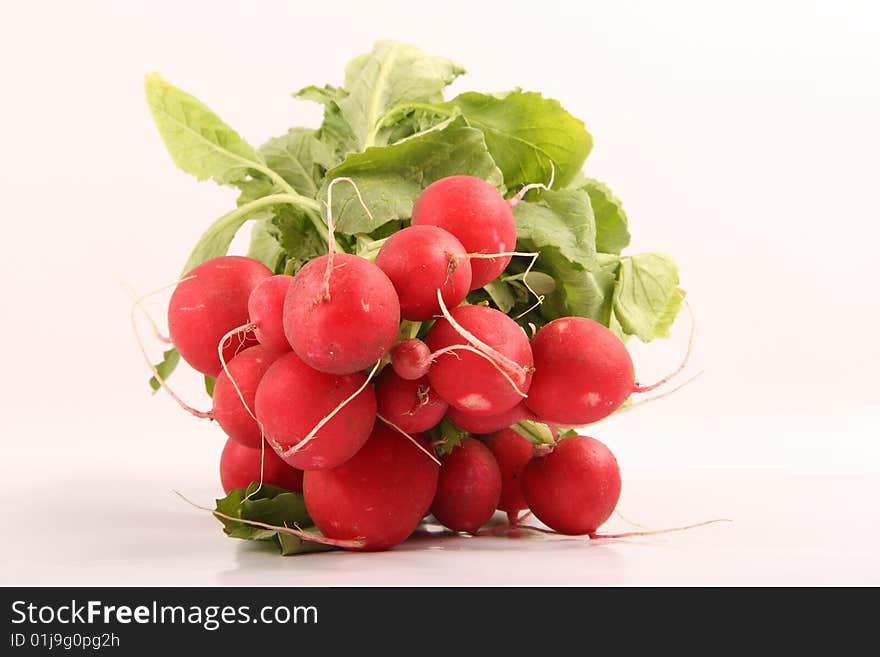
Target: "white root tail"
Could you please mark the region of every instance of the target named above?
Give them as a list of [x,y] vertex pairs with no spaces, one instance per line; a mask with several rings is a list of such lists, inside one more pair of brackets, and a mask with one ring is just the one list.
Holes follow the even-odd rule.
[[145,363],[160,386],[182,409],[200,419],[213,419],[213,413],[198,410],[187,404],[174,392],[160,374],[147,353],[137,327],[136,311],[140,310],[155,329],[156,325],[142,304],[142,300],[175,286],[184,281],[189,280],[194,277],[187,277],[173,284],[165,286],[140,297],[134,297],[130,312],[130,322],[133,333]]
[[276,441],[272,440],[272,444],[280,456],[285,459],[297,453],[306,447],[316,436],[318,432],[346,406],[351,402],[367,387],[379,368],[381,363],[380,359],[374,366],[370,373],[362,385],[358,389],[342,402],[327,415],[321,419],[309,433],[300,441],[286,450]]
[[531,189],[541,189],[545,191],[550,191],[555,181],[555,166],[552,160],[550,160],[551,172],[550,180],[548,184],[540,183],[531,183],[523,186],[517,194],[508,201],[511,207],[515,207]]
[[477,259],[493,259],[499,257],[515,256],[530,257],[531,261],[523,274],[522,282],[529,292],[536,298],[536,302],[527,309],[514,318],[518,320],[542,304],[545,298],[545,295],[539,295],[531,286],[528,281],[528,276],[535,264],[540,254],[539,252],[501,252],[492,254],[474,253],[465,254],[468,258]]
[[334,235],[335,229],[332,206],[332,189],[335,184],[342,181],[350,183],[354,189],[359,202],[372,223],[373,217],[369,209],[364,201],[360,191],[354,180],[348,177],[339,177],[334,179],[328,184],[326,204],[327,208],[328,246],[328,258],[323,280],[324,294],[324,300],[330,300],[330,279],[332,272],[336,244]]
[[507,369],[509,373],[517,383],[516,387],[518,388],[525,383],[527,369],[518,363],[507,357],[482,341],[458,323],[451,315],[442,297],[440,290],[438,288],[437,295],[441,310],[444,317],[458,334],[462,336],[466,341],[489,357],[502,367]]
[[427,449],[412,436],[394,423],[377,413],[377,418],[384,423],[401,434],[409,440],[439,466],[442,464],[437,457]]

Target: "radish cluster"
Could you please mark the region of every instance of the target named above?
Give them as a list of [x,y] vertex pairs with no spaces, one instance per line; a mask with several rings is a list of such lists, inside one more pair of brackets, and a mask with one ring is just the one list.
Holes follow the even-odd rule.
[[[257,260],[235,256],[218,257],[193,268],[176,287],[167,312],[172,343],[193,368],[216,379],[211,416],[229,436],[219,464],[225,491],[257,481],[300,492],[317,529],[329,539],[360,540],[362,550],[388,549],[408,538],[428,512],[450,530],[477,534],[499,509],[514,526],[528,510],[553,530],[568,534],[593,534],[612,512],[620,495],[620,472],[613,454],[600,442],[582,435],[558,439],[562,428],[591,424],[615,412],[637,388],[632,362],[624,345],[610,330],[589,318],[565,317],[549,322],[530,337],[514,319],[487,304],[467,304],[468,293],[491,282],[503,272],[516,248],[516,225],[509,201],[483,179],[455,175],[430,184],[416,201],[411,223],[386,239],[374,259],[331,251],[306,263],[293,275],[275,275]],[[535,440],[522,422],[549,424],[553,441]],[[460,430],[458,441],[443,437],[443,426]]]

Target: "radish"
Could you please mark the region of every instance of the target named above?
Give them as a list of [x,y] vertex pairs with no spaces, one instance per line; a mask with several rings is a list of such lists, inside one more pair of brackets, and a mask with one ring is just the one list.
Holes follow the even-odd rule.
[[531,420],[538,421],[537,416],[526,407],[524,402],[520,402],[511,409],[497,415],[486,416],[476,415],[451,407],[447,412],[447,417],[458,427],[472,434],[487,434],[504,429],[523,420]]
[[522,492],[529,508],[539,520],[555,531],[563,534],[578,535],[593,534],[611,515],[618,501],[621,490],[621,479],[618,463],[609,449],[602,442],[586,436],[574,436],[560,441],[549,455],[534,458],[526,465],[522,478]]
[[285,298],[293,280],[292,276],[282,274],[272,276],[262,281],[253,291],[248,300],[248,313],[250,322],[254,324],[254,333],[257,340],[263,345],[279,353],[283,353],[290,350],[291,346],[284,332],[283,321],[283,310]]
[[394,287],[383,271],[363,257],[343,253],[322,256],[311,260],[296,274],[285,299],[283,313],[284,332],[295,353],[310,367],[329,374],[350,374],[365,369],[376,362],[390,350],[397,336],[400,319],[400,306]]
[[509,524],[516,525],[518,512],[529,508],[522,491],[522,477],[523,471],[532,458],[534,451],[531,443],[515,431],[506,428],[481,438],[483,442],[493,454],[499,466],[502,478],[502,486],[501,493],[497,508],[507,513]]
[[447,305],[456,306],[466,297],[471,285],[471,264],[461,243],[449,232],[433,225],[418,225],[405,228],[391,235],[382,246],[374,262],[390,279],[399,297],[401,315],[404,319],[422,321],[431,319],[440,312],[436,291],[440,290]]
[[[220,474],[222,486],[226,494],[235,489],[246,488],[253,482],[260,482],[292,491],[302,492],[303,472],[288,465],[270,448],[265,449],[248,447],[230,438],[226,443],[222,452],[220,462]],[[261,476],[261,459],[262,461],[262,479]]]
[[402,379],[415,380],[427,375],[432,361],[430,348],[422,341],[416,338],[410,338],[399,342],[391,351],[391,364],[393,369]]
[[438,320],[427,335],[426,343],[431,350],[434,362],[428,374],[432,387],[452,406],[473,415],[492,416],[509,411],[525,397],[532,379],[533,363],[532,351],[525,333],[511,318],[497,310],[485,306],[467,305],[448,311],[444,319]]
[[454,531],[474,533],[491,518],[498,504],[502,489],[502,475],[497,462],[491,451],[482,443],[470,437],[464,437],[458,446],[442,459],[436,493],[430,510],[440,523]]
[[333,375],[317,371],[306,364],[293,352],[289,352],[276,360],[265,373],[256,391],[255,404],[256,415],[264,430],[268,442],[288,464],[303,470],[324,469],[336,467],[352,457],[367,440],[375,422],[376,414],[376,401],[374,392],[364,374]]
[[539,330],[530,344],[534,355],[535,371],[526,405],[544,421],[556,423],[563,426],[579,426],[598,421],[614,412],[632,393],[649,389],[636,387],[632,360],[623,342],[609,329],[590,319],[578,317],[564,317],[548,323]]
[[[177,285],[170,299],[168,311],[168,326],[171,340],[183,359],[199,372],[215,377],[221,372],[221,363],[218,354],[218,343],[227,333],[248,322],[248,300],[252,291],[261,281],[273,275],[271,271],[259,261],[241,256],[223,256],[206,261],[192,269]],[[238,339],[228,341],[223,350],[224,358],[229,361],[240,349],[257,344],[255,338],[243,332]]]
[[277,353],[262,345],[257,345],[243,350],[228,362],[225,370],[220,372],[216,380],[213,395],[213,417],[230,438],[248,447],[259,449],[263,441],[263,434],[253,414],[256,390],[265,373],[278,357]]
[[[417,199],[413,207],[412,226],[432,225],[443,228],[457,238],[469,253],[495,254],[514,251],[516,241],[516,226],[510,203],[505,200],[497,189],[482,179],[471,176],[457,175],[441,179],[428,186]],[[471,261],[472,276],[470,290],[481,288],[499,276],[509,263],[511,256],[505,255],[496,258]]]
[[[323,535],[335,539],[364,539],[364,550],[384,550],[403,542],[415,529],[429,508],[437,487],[438,466],[401,434],[381,423],[376,425],[368,441],[352,458],[342,465],[332,469],[306,471],[303,481],[304,500],[309,514]],[[418,441],[427,447],[425,439],[419,436]]]
[[417,433],[427,431],[438,424],[448,409],[448,405],[431,387],[427,377],[414,380],[407,380],[398,376],[392,368],[386,367],[378,378],[375,387],[378,410],[378,414],[404,432]]

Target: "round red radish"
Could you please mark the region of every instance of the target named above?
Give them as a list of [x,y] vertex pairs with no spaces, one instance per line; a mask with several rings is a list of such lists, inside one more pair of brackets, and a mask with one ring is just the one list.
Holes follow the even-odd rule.
[[511,409],[500,414],[488,416],[476,415],[451,407],[447,412],[447,417],[460,428],[470,433],[477,434],[487,434],[501,430],[523,420],[538,420],[537,416],[526,407],[523,401]]
[[[227,363],[227,369],[241,393],[240,397],[226,371],[221,371],[216,380],[213,397],[213,417],[230,438],[246,446],[259,449],[263,438],[259,425],[250,413],[254,413],[256,390],[263,376],[279,355],[261,344],[243,350]],[[241,397],[247,403],[247,408],[242,404]]]
[[401,315],[404,319],[422,321],[429,320],[441,313],[437,295],[439,289],[447,306],[453,307],[462,302],[471,288],[471,264],[461,243],[449,232],[433,225],[407,227],[391,235],[384,243],[374,262],[390,279],[399,297]]
[[375,422],[376,400],[372,386],[368,385],[319,430],[309,442],[299,451],[292,453],[291,448],[299,443],[328,415],[362,386],[366,380],[365,374],[333,375],[320,372],[308,366],[293,351],[280,357],[269,367],[257,389],[255,400],[256,415],[263,427],[267,440],[287,463],[300,469],[307,470],[334,468],[351,458],[367,440]]
[[260,481],[261,457],[263,461],[263,483],[296,492],[302,491],[303,472],[288,465],[267,444],[265,450],[245,446],[230,438],[226,443],[222,452],[220,462],[220,471],[221,483],[226,494],[235,489],[245,488],[252,483]]
[[550,454],[532,459],[525,468],[522,479],[522,491],[529,508],[539,520],[552,529],[562,534],[581,535],[594,533],[613,513],[621,493],[621,480],[619,466],[611,451],[600,441],[584,436],[574,436],[562,440]]
[[[504,373],[494,366],[492,362],[470,351],[458,350],[436,356],[428,374],[432,387],[452,406],[473,415],[498,415],[512,409],[524,398],[517,390],[527,394],[531,382],[533,359],[530,345],[525,333],[511,318],[497,310],[484,306],[468,305],[451,309],[450,314],[457,323],[502,356],[505,362],[494,359]],[[428,334],[426,342],[432,353],[450,346],[470,344],[455,329],[446,318],[437,321]],[[504,375],[512,379],[514,386]]]
[[400,319],[399,301],[391,281],[376,265],[361,257],[343,253],[333,255],[329,279],[329,296],[324,282],[329,255],[311,260],[297,273],[285,299],[283,321],[285,334],[293,349],[304,362],[319,371],[334,374],[350,374],[370,367],[389,351],[397,336]]
[[291,347],[284,332],[283,319],[283,310],[285,298],[293,280],[292,276],[280,274],[272,276],[260,282],[250,295],[248,302],[248,311],[250,322],[256,325],[254,331],[256,339],[263,345],[279,353],[289,351]]
[[406,380],[398,376],[392,368],[386,367],[376,381],[375,391],[379,415],[408,433],[418,433],[427,431],[438,424],[448,409],[448,405],[431,387],[427,377],[415,380]]
[[[325,536],[336,539],[365,539],[364,550],[384,550],[403,542],[415,529],[429,508],[437,487],[438,467],[428,456],[401,434],[381,423],[377,423],[369,440],[357,454],[341,466],[329,470],[309,471],[304,475],[303,488],[306,507],[316,526]],[[428,443],[422,438],[416,437],[426,448]]]
[[[273,274],[265,265],[253,259],[237,256],[223,256],[203,262],[185,275],[172,294],[168,310],[168,325],[171,340],[183,359],[199,372],[216,377],[222,369],[218,354],[218,346],[222,337],[232,330],[248,323],[248,299],[255,286]],[[239,350],[258,344],[253,336],[242,334],[231,337],[223,349],[224,359],[230,361]]]
[[459,445],[442,459],[436,493],[430,510],[440,523],[454,531],[474,533],[491,518],[498,504],[502,489],[502,475],[497,462],[491,451],[482,443],[470,437],[464,437]]
[[633,363],[625,345],[609,329],[590,319],[578,317],[564,317],[548,323],[537,332],[531,344],[534,357],[535,371],[526,403],[542,420],[565,426],[579,426],[595,422],[611,414],[634,392],[635,384]]
[[533,447],[531,443],[515,431],[506,428],[481,438],[495,457],[500,469],[502,478],[502,489],[497,508],[507,513],[512,524],[519,512],[529,508],[522,492],[522,475],[525,468],[532,458],[533,454]]
[[427,374],[431,365],[431,355],[430,348],[422,341],[416,338],[411,338],[402,341],[393,348],[391,354],[391,366],[402,379],[413,380],[421,378]]
[[[412,222],[413,226],[432,225],[445,229],[459,240],[468,253],[490,254],[512,252],[516,245],[516,226],[511,207],[495,187],[483,180],[472,176],[457,175],[444,178],[433,183],[423,191],[414,204]],[[472,290],[482,287],[499,276],[510,261],[510,255],[489,259],[471,259],[472,279],[470,286]]]

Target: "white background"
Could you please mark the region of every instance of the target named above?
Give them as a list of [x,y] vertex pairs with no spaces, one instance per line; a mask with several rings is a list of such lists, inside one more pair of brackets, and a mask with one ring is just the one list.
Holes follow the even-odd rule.
[[[5,2],[0,9],[2,267],[2,338],[0,492],[5,503],[0,558],[0,584],[99,583],[311,583],[598,583],[607,584],[880,583],[878,363],[878,154],[880,150],[880,14],[870,2],[603,3],[225,2]],[[147,394],[145,371],[129,327],[127,284],[142,293],[171,283],[204,226],[231,207],[233,192],[195,181],[175,168],[158,138],[143,99],[143,74],[153,70],[202,99],[254,145],[295,125],[318,125],[321,111],[288,95],[305,84],[341,83],[344,64],[382,37],[403,40],[462,62],[470,71],[452,90],[540,89],[585,121],[596,142],[586,170],[609,184],[624,201],[634,238],[631,249],[673,252],[698,321],[692,371],[704,376],[672,397],[596,426],[590,433],[611,445],[623,468],[623,514],[653,528],[729,516],[735,522],[668,536],[589,544],[586,540],[419,539],[383,555],[334,554],[285,559],[223,538],[213,519],[181,503],[172,488],[207,503],[219,492],[217,462],[223,440],[219,429],[181,414],[168,398]],[[642,381],[673,369],[684,349],[689,324],[682,318],[671,340],[631,349]],[[194,405],[208,406],[195,376],[179,375],[173,382]],[[161,298],[150,309],[161,319]]]

